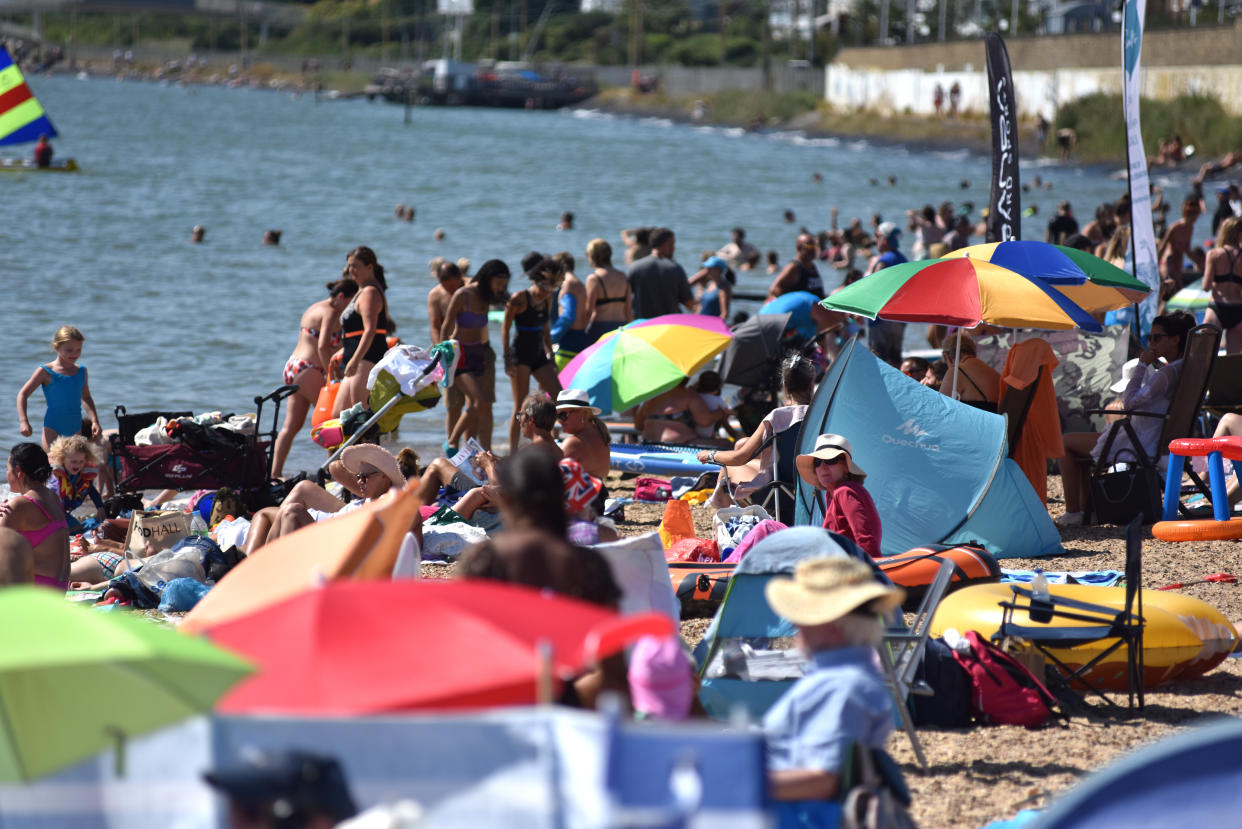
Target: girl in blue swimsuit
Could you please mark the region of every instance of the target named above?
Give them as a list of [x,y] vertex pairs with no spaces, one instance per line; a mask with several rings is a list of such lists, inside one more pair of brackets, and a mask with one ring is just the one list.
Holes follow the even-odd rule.
[[82,409],[86,408],[91,424],[91,437],[97,439],[102,432],[95,405],[89,389],[86,368],[77,365],[85,338],[81,331],[72,326],[63,326],[57,330],[51,345],[58,357],[50,363],[39,366],[19,392],[17,398],[20,434],[31,437],[33,431],[27,416],[27,401],[37,387],[43,387],[47,405],[42,432],[42,445],[45,452],[58,437],[78,434],[82,429]]

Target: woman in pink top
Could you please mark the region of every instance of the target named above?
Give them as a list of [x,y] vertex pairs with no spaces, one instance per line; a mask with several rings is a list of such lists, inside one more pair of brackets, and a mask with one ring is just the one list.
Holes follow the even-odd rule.
[[867,474],[853,461],[851,443],[841,435],[823,434],[818,437],[812,453],[797,456],[796,463],[799,474],[811,486],[826,493],[824,528],[850,539],[874,558],[881,557],[881,521],[873,500],[862,484]]
[[35,583],[63,591],[67,589],[69,570],[69,535],[60,497],[45,485],[51,474],[50,461],[40,445],[27,442],[14,447],[7,462],[6,481],[14,496],[0,507],[0,527],[7,527],[24,536],[31,546],[33,553]]

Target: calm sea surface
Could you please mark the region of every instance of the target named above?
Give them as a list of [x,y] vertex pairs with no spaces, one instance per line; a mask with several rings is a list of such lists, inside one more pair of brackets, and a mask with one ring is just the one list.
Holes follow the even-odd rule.
[[[347,250],[362,243],[375,249],[388,274],[390,306],[404,340],[426,343],[427,262],[434,256],[505,259],[514,271],[526,250],[571,251],[582,265],[586,243],[596,235],[609,239],[621,261],[620,228],[665,223],[678,233],[678,258],[691,272],[699,251],[727,243],[730,227],[741,224],[755,245],[791,257],[796,227],[783,223],[784,208],[815,231],[828,225],[829,206],[839,206],[842,222],[876,213],[900,222],[906,209],[946,199],[986,206],[989,158],[965,152],[917,152],[854,141],[680,126],[657,120],[626,120],[591,113],[422,108],[404,125],[402,108],[363,100],[319,102],[282,93],[36,76],[29,81],[62,135],[55,143],[57,157],[77,157],[81,175],[7,174],[0,179],[0,267],[3,273],[0,388],[9,400],[0,419],[0,447],[19,441],[13,399],[36,365],[53,357],[47,344],[58,325],[74,324],[87,334],[83,358],[105,428],[115,425],[112,408],[252,411],[252,398],[277,386],[304,308],[324,295],[323,283],[338,276]],[[1024,194],[1023,205],[1039,204],[1039,215],[1026,221],[1024,236],[1037,239],[1060,198],[1070,199],[1082,219],[1125,187],[1104,171],[1039,164],[1026,169],[1053,183],[1052,191]],[[423,451],[443,440],[443,415],[435,411],[406,416],[399,437]],[[324,454],[306,438],[296,442],[287,469],[312,468]],[[498,384],[497,436],[512,403],[503,374]],[[392,214],[397,202],[418,207],[414,224],[398,222]],[[573,232],[554,231],[561,210],[577,214]],[[279,248],[261,246],[267,227],[285,231]],[[37,430],[43,416],[43,398],[37,391],[29,415]],[[741,289],[763,290],[769,276],[743,278]],[[186,241],[194,224],[207,227],[205,245]],[[891,173],[899,179],[896,188],[868,184]],[[447,233],[442,243],[431,239],[437,226]],[[923,345],[912,329],[909,346]]]

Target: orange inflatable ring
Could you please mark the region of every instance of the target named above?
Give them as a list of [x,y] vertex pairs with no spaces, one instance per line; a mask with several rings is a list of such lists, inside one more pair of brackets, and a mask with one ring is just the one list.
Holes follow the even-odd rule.
[[1152,526],[1152,536],[1161,540],[1173,542],[1231,540],[1242,539],[1242,518],[1233,518],[1227,521],[1201,520],[1161,521]]

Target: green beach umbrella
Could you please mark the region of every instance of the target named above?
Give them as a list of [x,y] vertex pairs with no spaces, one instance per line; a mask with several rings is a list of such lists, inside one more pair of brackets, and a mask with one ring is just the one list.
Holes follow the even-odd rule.
[[209,709],[221,695],[253,670],[246,661],[208,642],[117,612],[104,613],[70,603],[46,588],[21,586],[0,588],[0,628],[9,632],[0,654],[0,782],[31,780],[76,763],[134,736],[149,732]]

